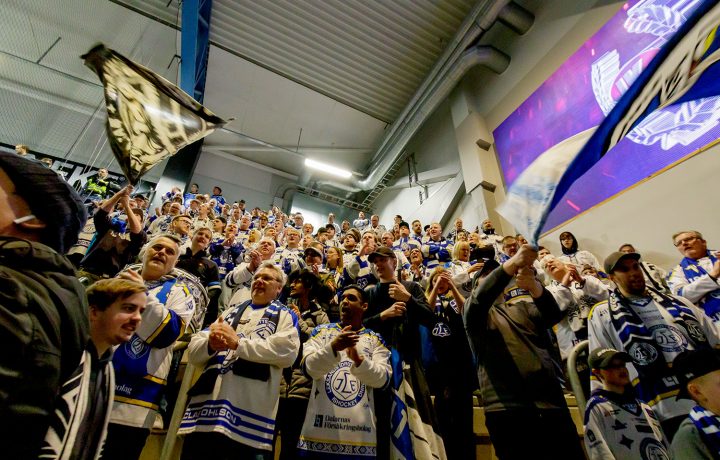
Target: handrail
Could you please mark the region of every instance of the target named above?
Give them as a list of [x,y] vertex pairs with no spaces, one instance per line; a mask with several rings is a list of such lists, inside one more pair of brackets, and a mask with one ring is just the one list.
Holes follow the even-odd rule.
[[576,399],[578,408],[581,414],[584,414],[587,401],[586,400],[584,390],[576,368],[577,356],[584,350],[589,348],[589,340],[583,340],[572,349],[567,360],[567,371],[571,387]]
[[[175,445],[177,441],[177,435],[187,403],[188,398],[187,394],[193,382],[196,373],[199,373],[202,369],[191,364],[187,363],[177,398],[167,430],[166,436],[163,444],[159,460],[172,460],[172,456]],[[188,347],[188,342],[176,342],[174,349],[176,351],[183,350]]]

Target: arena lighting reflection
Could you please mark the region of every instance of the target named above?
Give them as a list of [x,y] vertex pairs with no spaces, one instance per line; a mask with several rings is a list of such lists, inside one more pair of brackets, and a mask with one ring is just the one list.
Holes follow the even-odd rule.
[[352,172],[310,159],[305,159],[305,166],[314,169],[325,172],[332,175],[346,179],[352,177]]
[[[630,0],[595,34],[589,39],[494,131],[496,149],[505,180],[508,186],[541,154],[553,146],[579,133],[598,125],[657,52],[699,4],[699,0]],[[575,183],[548,218],[544,230],[549,230],[564,223],[582,213],[713,143],[720,134],[720,99],[712,97],[667,107],[646,118],[596,165]]]

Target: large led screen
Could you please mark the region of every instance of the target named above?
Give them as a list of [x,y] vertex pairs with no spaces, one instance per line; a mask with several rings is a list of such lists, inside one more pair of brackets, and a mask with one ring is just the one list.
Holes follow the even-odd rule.
[[[616,15],[576,51],[573,55],[494,131],[496,149],[507,187],[544,151],[567,138],[598,125],[637,76],[698,4],[700,0],[635,0],[626,2]],[[596,165],[575,183],[548,218],[544,230],[549,230],[704,148],[720,137],[720,98],[714,97],[668,107],[649,116],[637,126]]]

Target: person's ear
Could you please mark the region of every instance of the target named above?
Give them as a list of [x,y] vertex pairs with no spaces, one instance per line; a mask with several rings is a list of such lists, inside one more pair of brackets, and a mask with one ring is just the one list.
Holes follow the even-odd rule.
[[701,403],[705,398],[701,386],[694,383],[687,383],[687,389],[689,394],[694,401]]
[[368,309],[368,305],[369,306],[367,302],[364,302],[362,305],[362,309],[364,312]]

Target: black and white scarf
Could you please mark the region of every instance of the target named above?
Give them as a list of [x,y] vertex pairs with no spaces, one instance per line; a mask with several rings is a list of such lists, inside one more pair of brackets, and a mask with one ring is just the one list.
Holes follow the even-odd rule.
[[[630,306],[631,301],[625,297],[617,289],[609,296],[609,309],[612,323],[623,345],[623,349],[632,357],[634,366],[638,373],[638,383],[635,388],[638,398],[643,401],[650,401],[654,399],[660,394],[677,389],[677,382],[665,359],[661,349],[651,333],[637,314]],[[687,332],[689,344],[695,349],[710,347],[698,320],[691,310],[679,300],[648,288],[649,297],[672,316],[674,324]]]

